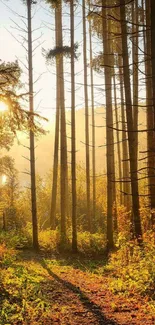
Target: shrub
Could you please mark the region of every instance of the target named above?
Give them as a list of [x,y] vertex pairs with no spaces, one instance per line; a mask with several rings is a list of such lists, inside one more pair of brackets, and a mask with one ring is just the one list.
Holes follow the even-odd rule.
[[8,248],[15,248],[13,249],[20,248],[28,248],[32,246],[32,241],[30,233],[28,233],[26,229],[16,231],[18,230],[13,230],[6,232],[1,232],[0,235],[0,241],[1,245],[3,242],[7,247]]
[[58,230],[53,230],[47,229],[49,230],[44,230],[39,232],[39,243],[41,247],[42,248],[47,251],[57,251],[60,243],[60,235]]
[[136,241],[132,241],[124,242],[119,250],[111,255],[110,261],[108,266],[113,272],[113,279],[110,284],[111,288],[114,292],[117,291],[136,291],[142,294],[147,294],[148,292],[151,296],[154,294],[155,286],[155,251],[154,234],[151,232],[144,234],[144,243],[143,247],[139,247]]
[[105,246],[106,246],[106,242],[105,235],[97,233],[95,234],[91,234],[88,232],[78,232],[78,247],[79,251],[80,251],[87,254],[88,253],[100,253],[104,252]]

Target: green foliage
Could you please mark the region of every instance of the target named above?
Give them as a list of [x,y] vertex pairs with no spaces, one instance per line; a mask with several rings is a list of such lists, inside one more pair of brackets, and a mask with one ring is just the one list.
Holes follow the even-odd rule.
[[30,248],[32,245],[32,237],[28,230],[24,228],[19,231],[15,230],[16,229],[6,232],[1,231],[0,234],[0,245],[5,244],[6,247],[10,249],[11,248],[15,249],[18,248],[22,249],[25,248]]
[[78,232],[78,247],[79,251],[80,251],[86,254],[94,254],[103,253],[105,250],[106,244],[106,240],[105,235],[96,233],[97,234],[91,234],[88,232]]
[[39,239],[40,247],[44,249],[45,251],[49,252],[54,251],[58,251],[58,249],[60,242],[60,234],[58,230],[52,231],[54,230],[47,229],[49,230],[41,231],[39,233]]
[[[31,224],[29,224],[24,228],[20,230],[12,230],[8,232],[0,232],[0,244],[5,243],[6,247],[16,249],[30,248],[32,245],[32,237]],[[106,245],[106,240],[105,235],[97,233],[95,234],[91,234],[88,232],[78,232],[78,248],[80,253],[87,254],[93,255],[91,254],[99,254],[104,253]],[[40,248],[46,252],[58,252],[60,249],[60,232],[57,228],[57,230],[46,229],[48,230],[43,230],[39,231],[39,238]],[[71,251],[71,243],[72,239],[71,236],[71,232],[69,229],[68,234],[68,241],[67,246],[63,249]]]
[[[40,134],[40,133],[44,134],[44,131],[40,125],[39,120],[42,118],[37,114],[33,114],[30,112],[21,108],[21,100],[26,97],[29,93],[19,93],[19,91],[22,86],[21,81],[20,83],[21,70],[17,61],[13,62],[6,62],[8,63],[2,62],[0,64],[0,101],[4,102],[8,106],[8,110],[5,114],[1,114],[0,119],[0,148],[6,147],[5,148],[9,149],[13,143],[13,139],[18,131],[27,130],[31,129],[36,133]],[[34,122],[34,117],[36,118]],[[48,120],[43,118],[41,119]]]
[[[78,235],[78,250],[84,254],[97,254],[102,253],[105,251],[106,243],[105,235],[101,234],[91,234],[88,232],[78,232],[77,237]],[[61,250],[60,243],[60,234],[59,230],[55,230],[55,231],[49,229],[39,232],[39,239],[40,247],[44,249],[45,251],[54,252],[58,252],[60,248]],[[66,247],[63,247],[64,250],[71,250],[71,242],[72,240],[71,235],[71,231],[69,231],[68,234],[68,242]]]
[[69,58],[71,56],[72,52],[73,52],[75,59],[78,59],[77,48],[78,50],[78,44],[76,43],[75,42],[73,50],[70,46],[61,46],[63,47],[58,46],[54,47],[54,48],[47,51],[46,52],[43,48],[43,53],[47,61],[48,62],[49,62],[53,59],[59,59],[60,57],[64,57]]
[[50,4],[50,5],[52,9],[59,8],[59,7],[61,3],[61,1],[59,0],[46,0],[47,3]]
[[[5,248],[5,252],[1,253],[1,245],[0,248],[1,271],[0,277],[1,287],[0,310],[0,324],[4,325],[7,324],[17,324],[32,321],[32,323],[41,315],[45,314],[48,310],[48,302],[44,299],[44,295],[41,288],[41,283],[45,280],[38,267],[37,274],[32,262],[27,267],[23,264],[18,263],[15,251],[14,254],[14,259],[9,249]],[[9,260],[8,256],[11,256]]]
[[107,267],[107,270],[112,270],[113,276],[110,286],[113,292],[137,292],[143,294],[150,294],[153,298],[155,290],[155,250],[154,233],[150,232],[144,235],[144,243],[143,247],[139,247],[136,241],[126,241],[125,238],[119,238],[121,241],[121,245],[117,253],[112,253],[109,264]]

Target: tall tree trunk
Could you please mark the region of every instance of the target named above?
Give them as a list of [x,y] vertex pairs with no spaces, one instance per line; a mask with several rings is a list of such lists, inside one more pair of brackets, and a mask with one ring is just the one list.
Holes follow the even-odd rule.
[[106,137],[107,159],[107,212],[107,248],[108,250],[112,248],[113,248],[114,244],[113,239],[113,215],[112,217],[113,211],[113,157],[113,150],[112,146],[113,142],[113,133],[112,129],[113,125],[112,110],[112,95],[111,72],[111,68],[113,67],[110,67],[111,61],[109,60],[110,54],[110,49],[108,39],[108,30],[106,16],[106,11],[107,10],[103,9],[107,2],[102,0],[102,22],[103,38],[103,42],[104,64],[105,85],[106,107]]
[[87,205],[87,213],[88,225],[88,229],[91,233],[92,229],[92,225],[90,209],[90,165],[89,146],[89,118],[88,103],[88,99],[87,80],[87,49],[86,30],[86,21],[85,6],[86,8],[85,0],[82,0],[82,6],[83,26],[83,52],[84,72],[84,87],[85,107],[85,136],[86,156],[86,185]]
[[71,155],[71,163],[72,183],[72,248],[73,252],[77,252],[77,227],[76,223],[77,209],[76,204],[77,206],[76,186],[76,132],[75,127],[76,129],[75,120],[75,79],[74,74],[75,76],[74,57],[74,0],[70,0],[70,18],[71,38],[71,146],[72,150]]
[[121,21],[122,41],[122,45],[123,67],[124,78],[125,94],[126,106],[127,124],[127,128],[129,148],[130,168],[131,185],[132,199],[133,217],[134,225],[134,229],[135,235],[138,241],[141,242],[142,238],[142,234],[140,214],[139,207],[140,209],[139,202],[138,180],[137,173],[137,162],[135,152],[136,139],[135,134],[133,127],[132,101],[131,98],[131,86],[130,81],[129,62],[128,49],[127,38],[127,34],[126,13],[126,9],[125,0],[120,0],[120,15]]
[[[112,168],[113,189],[113,198],[112,196],[113,204],[113,228],[116,234],[118,232],[117,213],[117,209],[116,190],[116,186],[115,167],[115,155],[114,136],[114,131],[111,127],[112,137],[111,150]],[[112,47],[110,40],[108,40],[109,46],[109,64],[111,68],[110,69],[109,73],[111,73],[111,95],[112,97],[112,84],[114,65],[114,58],[113,54]],[[111,28],[111,22],[112,21],[108,20],[108,27],[107,25],[108,31],[108,39],[110,34]],[[111,111],[112,117],[111,115],[112,124],[112,128],[113,126],[113,106],[112,99],[111,97],[112,112]]]
[[[60,110],[60,96],[59,77],[59,60],[60,59],[56,58],[56,114],[55,131],[55,135],[54,154],[53,171],[52,190],[51,204],[50,219],[50,226],[53,231],[56,227],[56,202],[57,192],[58,172],[58,159],[59,139],[59,130]],[[56,11],[55,14],[55,32],[56,48],[58,45],[58,27],[59,29],[58,21],[56,18]],[[56,8],[55,11],[57,10]]]
[[119,182],[120,196],[120,202],[121,206],[123,204],[122,195],[123,188],[122,185],[122,174],[121,157],[121,150],[120,141],[120,137],[118,129],[119,129],[118,112],[117,98],[116,89],[115,70],[113,74],[114,91],[114,95],[115,109],[116,128],[117,128],[116,134],[117,144],[118,163],[118,172],[120,183]]
[[147,146],[148,156],[147,160],[148,174],[148,189],[151,212],[152,217],[153,215],[153,209],[155,206],[155,185],[154,187],[155,179],[152,177],[154,173],[154,140],[153,142],[154,136],[153,128],[154,126],[154,116],[153,101],[152,80],[152,75],[151,54],[151,29],[150,31],[151,25],[151,5],[150,0],[146,0],[148,1],[145,1],[146,15],[146,33],[144,34],[145,40],[145,62],[146,84],[146,94],[147,116],[147,129],[153,131],[148,131],[147,134]]
[[[134,131],[137,131],[138,129],[138,46],[139,44],[138,39],[139,35],[138,34],[139,30],[138,21],[138,0],[135,0],[132,5],[132,20],[133,24],[132,31],[133,35],[132,36],[132,46],[133,66],[133,127]],[[138,168],[138,132],[136,132],[135,135],[135,159],[137,163],[137,170]]]
[[[61,199],[60,197],[61,221],[61,239],[62,245],[66,240],[66,221],[67,199],[67,148],[66,127],[65,108],[64,87],[64,77],[63,60],[63,56],[59,56],[59,72],[58,79],[59,77],[60,97],[60,193]],[[56,10],[56,18],[58,22],[58,47],[62,48],[63,46],[62,29],[62,3],[60,2]]]
[[[152,71],[152,85],[153,103],[153,112],[154,118],[153,117],[154,124],[154,128],[155,126],[155,1],[151,0],[151,53]],[[152,145],[154,160],[153,179],[154,187],[152,192],[153,192],[151,196],[152,196],[152,207],[151,205],[152,211],[152,226],[155,231],[155,130],[153,133]]]
[[[30,164],[31,184],[31,196],[32,214],[32,218],[33,238],[33,245],[34,249],[38,250],[39,246],[38,241],[38,228],[37,215],[36,194],[36,189],[35,168],[35,156],[34,137],[34,133],[31,129],[30,132]],[[33,115],[34,111],[33,88],[33,72],[32,51],[32,28],[31,24],[32,20],[31,13],[31,6],[32,2],[31,0],[27,0],[27,9],[28,29],[28,63],[29,83],[29,104],[31,116],[31,120],[33,123],[34,117]]]
[[120,56],[119,63],[119,67],[120,85],[120,89],[121,105],[121,109],[122,129],[122,156],[123,176],[123,192],[124,196],[123,203],[127,210],[127,212],[129,212],[131,208],[130,203],[130,192],[129,173],[129,163],[128,144],[127,140],[126,123],[125,113],[124,94],[124,89],[123,85],[124,85],[123,75],[123,71],[121,67],[123,63],[121,58]]
[[94,102],[94,86],[93,77],[92,58],[92,33],[91,20],[89,20],[89,35],[90,53],[90,75],[91,93],[91,99],[92,117],[92,176],[93,180],[92,184],[93,190],[93,221],[95,221],[96,209],[96,169],[95,150],[95,121]]

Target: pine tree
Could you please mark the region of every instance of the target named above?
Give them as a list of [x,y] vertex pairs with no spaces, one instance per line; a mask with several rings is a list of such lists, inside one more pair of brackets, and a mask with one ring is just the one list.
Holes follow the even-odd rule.
[[90,163],[89,144],[89,120],[88,101],[88,93],[87,84],[88,86],[87,77],[87,48],[86,29],[86,15],[85,11],[86,5],[85,0],[83,0],[82,5],[83,28],[83,54],[84,74],[84,88],[85,108],[85,137],[86,157],[86,186],[87,206],[87,215],[88,225],[88,229],[91,233],[92,229],[92,225],[90,209]]
[[133,119],[132,105],[131,92],[130,75],[129,68],[129,57],[128,53],[127,34],[126,11],[126,4],[124,0],[120,0],[120,15],[121,21],[122,41],[122,45],[123,67],[124,84],[125,90],[126,109],[127,123],[127,128],[129,148],[130,168],[131,185],[132,199],[133,218],[135,235],[138,241],[141,242],[142,238],[142,234],[140,214],[139,197],[138,183],[137,168],[137,161],[135,153],[136,139],[134,130]]
[[[33,235],[33,245],[34,249],[38,250],[39,246],[38,241],[38,229],[37,214],[36,193],[35,164],[35,149],[34,138],[34,134],[33,130],[30,130],[30,165],[31,185],[31,194],[32,214]],[[34,111],[33,90],[33,76],[32,47],[32,25],[31,27],[32,19],[31,12],[32,0],[27,0],[27,9],[28,29],[28,62],[29,82],[29,104],[31,116],[31,120],[33,124],[34,122],[34,114],[33,116]]]
[[72,248],[73,252],[77,252],[77,231],[76,218],[77,212],[76,205],[77,207],[76,187],[76,133],[75,126],[76,128],[75,121],[75,77],[74,56],[74,0],[70,0],[70,18],[71,38],[71,146],[72,150],[71,165],[72,185]]

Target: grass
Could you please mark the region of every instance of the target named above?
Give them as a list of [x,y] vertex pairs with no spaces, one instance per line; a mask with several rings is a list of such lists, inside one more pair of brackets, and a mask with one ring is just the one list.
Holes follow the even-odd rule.
[[[97,255],[92,253],[91,247],[84,255],[82,251],[76,255],[72,255],[70,251],[60,254],[57,249],[51,253],[43,247],[39,255],[31,250],[16,250],[20,242],[20,235],[17,233],[15,238],[11,238],[10,234],[1,234],[0,255],[0,311],[0,325],[6,325],[67,324],[107,324],[131,324],[130,314],[135,315],[135,325],[146,324],[153,325],[155,318],[155,302],[154,298],[155,286],[155,248],[152,233],[148,233],[144,238],[144,243],[143,250],[139,248],[137,244],[132,242],[126,242],[122,243],[118,250],[112,253],[109,259],[102,253]],[[44,241],[49,240],[49,237],[44,235]],[[83,242],[86,235],[82,234]],[[88,241],[88,236],[86,236],[86,244]],[[117,315],[119,320],[117,323]]]

